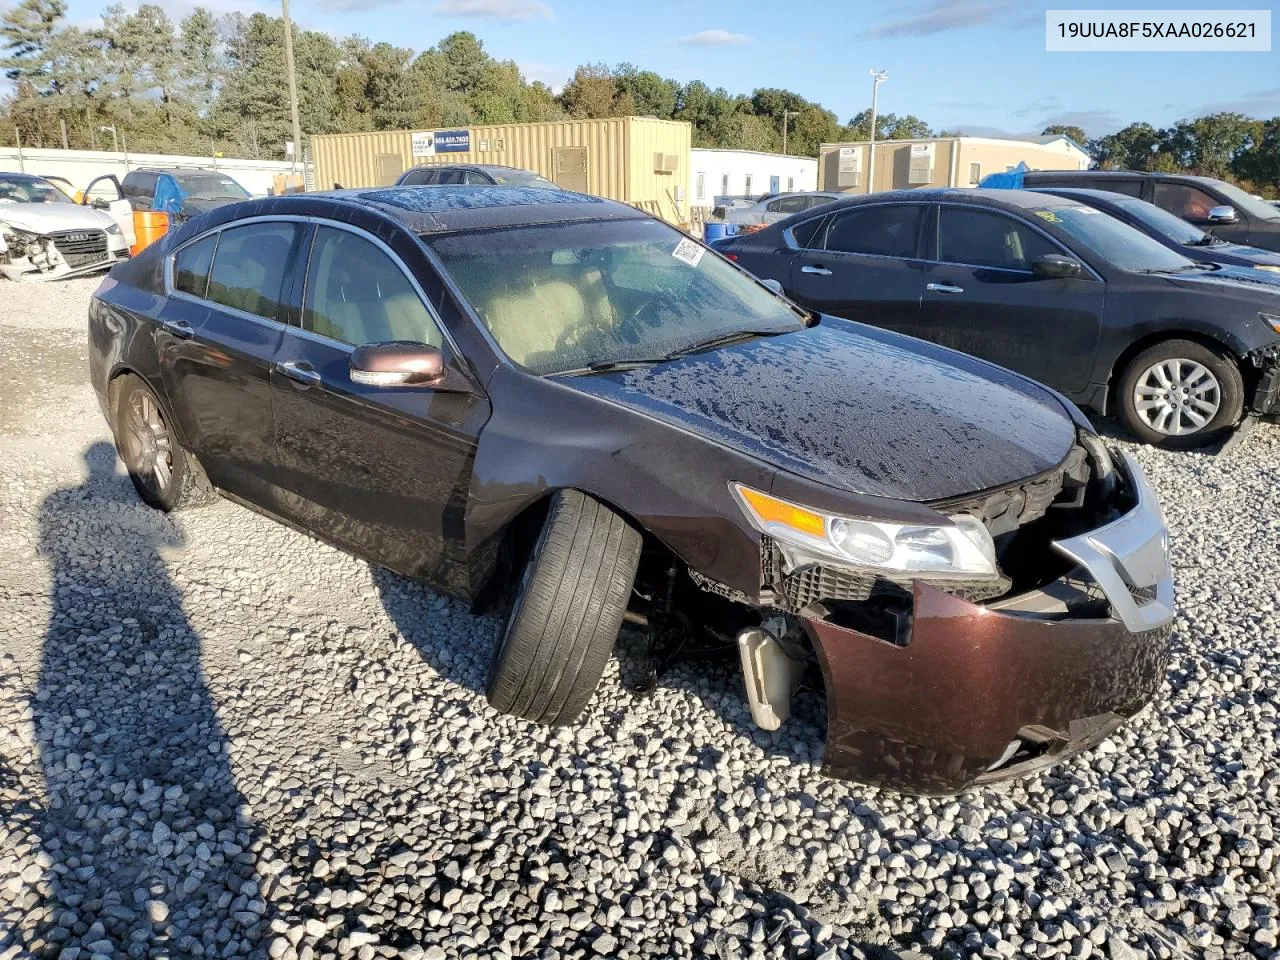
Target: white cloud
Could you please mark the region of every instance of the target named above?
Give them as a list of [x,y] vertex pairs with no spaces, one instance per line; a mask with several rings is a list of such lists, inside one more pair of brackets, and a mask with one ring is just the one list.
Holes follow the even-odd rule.
[[478,18],[509,22],[525,22],[541,19],[551,19],[553,15],[550,7],[541,0],[438,0],[434,9],[437,14],[448,16]]
[[915,11],[873,27],[866,32],[868,36],[889,38],[893,37],[926,36],[958,29],[969,28],[989,23],[1005,16],[1010,10],[1009,0],[936,0],[923,6],[917,5]]
[[556,65],[534,62],[517,61],[517,65],[525,79],[530,82],[540,81],[549,87],[553,92],[558,94],[570,79],[573,71],[569,68]]
[[733,33],[723,29],[710,29],[694,34],[681,37],[678,42],[682,45],[695,46],[717,46],[746,44],[751,42],[751,37],[745,34]]

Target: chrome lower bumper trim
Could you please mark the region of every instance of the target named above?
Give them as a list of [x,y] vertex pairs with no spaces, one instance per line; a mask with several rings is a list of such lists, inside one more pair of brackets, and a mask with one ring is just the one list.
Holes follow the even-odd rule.
[[1126,452],[1120,452],[1119,457],[1137,500],[1132,510],[1112,522],[1081,535],[1054,542],[1053,547],[1088,570],[1106,595],[1116,616],[1134,633],[1149,630],[1169,624],[1175,617],[1173,580],[1168,553],[1168,537],[1158,500],[1138,463]]

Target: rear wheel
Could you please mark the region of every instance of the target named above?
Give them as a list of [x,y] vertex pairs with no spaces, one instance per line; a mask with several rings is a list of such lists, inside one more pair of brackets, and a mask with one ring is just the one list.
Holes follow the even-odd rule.
[[1127,429],[1143,442],[1169,447],[1187,447],[1208,443],[1235,425],[1243,414],[1244,386],[1239,368],[1232,358],[1201,343],[1187,340],[1168,340],[1146,349],[1132,359],[1121,375],[1117,390],[1119,414]]
[[174,436],[160,401],[143,380],[133,374],[125,374],[115,385],[111,424],[118,452],[134,485],[143,501],[157,509],[169,511],[210,502],[215,494],[201,466]]
[[495,657],[487,691],[490,704],[502,712],[553,725],[569,724],[583,711],[595,690],[615,644],[631,592],[641,550],[641,535],[611,509],[577,491],[565,490],[554,495],[542,531],[527,560]]

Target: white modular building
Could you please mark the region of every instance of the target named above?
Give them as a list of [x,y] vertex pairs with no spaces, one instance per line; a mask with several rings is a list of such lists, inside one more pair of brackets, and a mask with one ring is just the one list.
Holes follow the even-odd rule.
[[716,197],[744,197],[757,198],[769,194],[812,191],[817,189],[818,162],[816,158],[730,149],[692,148],[690,158],[690,181],[687,194],[690,206],[710,209],[716,205]]

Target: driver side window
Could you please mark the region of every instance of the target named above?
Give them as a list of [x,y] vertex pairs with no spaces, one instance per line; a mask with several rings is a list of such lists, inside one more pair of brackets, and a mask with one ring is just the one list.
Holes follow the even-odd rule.
[[443,334],[404,271],[380,248],[365,238],[345,230],[322,226],[318,228],[312,248],[305,293],[302,325],[304,329],[343,343],[354,345],[395,341],[410,341],[443,347]]
[[1218,206],[1219,202],[1203,191],[1188,185],[1176,183],[1159,182],[1155,185],[1154,200],[1156,205],[1185,220],[1200,223],[1207,222],[1209,213],[1214,206]]

